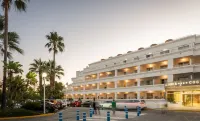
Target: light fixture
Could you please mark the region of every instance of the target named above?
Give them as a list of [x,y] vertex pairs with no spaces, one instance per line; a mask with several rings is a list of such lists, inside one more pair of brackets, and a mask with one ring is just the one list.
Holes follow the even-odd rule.
[[98,75],[102,76],[104,74],[101,73]]
[[167,75],[163,75],[162,77],[163,79],[167,79],[168,76]]
[[151,91],[148,91],[148,93],[152,93],[154,91],[149,90]]
[[126,83],[130,81],[129,80],[125,80]]
[[96,75],[92,75],[93,78],[97,76]]
[[168,61],[163,61],[162,63],[163,65],[167,65]]
[[107,82],[107,84],[110,84],[110,82]]
[[182,57],[181,62],[185,62],[187,59],[188,58],[183,58]]
[[153,67],[153,64],[149,64],[149,67]]
[[95,86],[95,84],[92,84],[92,86]]
[[106,72],[107,75],[110,75],[112,73],[110,72]]
[[125,68],[124,70],[126,73],[129,69],[130,68]]
[[90,85],[85,85],[88,87]]

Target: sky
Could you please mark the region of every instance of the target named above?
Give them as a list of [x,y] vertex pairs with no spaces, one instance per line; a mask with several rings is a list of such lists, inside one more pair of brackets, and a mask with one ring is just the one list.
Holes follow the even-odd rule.
[[[107,58],[110,56],[114,56],[120,53],[125,53],[128,51],[136,50],[140,47],[147,47],[154,43],[162,43],[168,39],[174,39],[189,35],[200,33],[200,0],[31,0],[27,7],[27,11],[21,13],[16,11],[14,8],[9,11],[9,31],[16,31],[20,36],[20,46],[25,52],[23,56],[14,52],[14,61],[19,61],[23,66],[24,74],[28,72],[29,64],[33,62],[34,59],[48,60],[53,58],[53,54],[48,52],[48,49],[44,47],[48,40],[44,37],[51,32],[56,31],[60,36],[64,37],[65,47],[66,45],[65,51],[56,55],[56,63],[63,66],[65,72],[65,76],[60,81],[64,83],[68,82],[71,83],[71,78],[76,76],[76,71],[81,70],[91,63],[98,61],[103,58]],[[0,63],[0,77],[2,80],[2,63]],[[0,10],[0,14],[4,14],[2,10]],[[3,60],[1,55],[0,59]]]

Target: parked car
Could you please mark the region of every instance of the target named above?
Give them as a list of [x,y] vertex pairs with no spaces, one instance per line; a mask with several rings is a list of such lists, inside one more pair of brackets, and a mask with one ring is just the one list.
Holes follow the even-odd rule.
[[[49,101],[45,101],[46,112],[48,113],[51,112],[55,112],[53,111],[58,110],[58,107],[53,103]],[[43,105],[44,103],[45,102],[41,101],[41,106],[40,104],[41,110],[43,110]]]
[[82,103],[81,106],[82,107],[91,107],[92,105],[92,101],[86,101]]
[[83,102],[80,101],[75,101],[74,103],[75,107],[81,107],[81,103]]
[[112,108],[112,101],[106,101],[100,104],[101,108]]
[[145,101],[143,100],[125,100],[123,101],[117,101],[116,104],[116,108],[119,109],[124,109],[125,105],[127,108],[128,109],[137,109],[137,107],[141,107],[141,109],[145,109],[146,107]]

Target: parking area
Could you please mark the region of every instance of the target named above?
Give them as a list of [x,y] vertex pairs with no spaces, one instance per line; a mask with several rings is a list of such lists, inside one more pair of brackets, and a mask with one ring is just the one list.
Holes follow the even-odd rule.
[[[93,115],[93,117],[91,119],[89,116],[89,108],[77,107],[72,107],[74,108],[69,107],[64,110],[61,111],[63,115],[63,121],[76,121],[76,111],[79,110],[80,112],[80,120],[82,121],[82,113],[85,112],[87,113],[87,121],[107,121],[106,119],[106,115],[107,111],[110,111],[111,113],[111,121],[199,121],[200,119],[200,112],[184,112],[168,111],[165,114],[161,113],[161,110],[144,110],[140,116],[137,116],[137,114],[135,110],[129,111],[129,119],[125,119],[125,112],[123,111],[116,111],[116,115],[112,115],[112,111],[108,110],[101,110],[101,115]],[[11,121],[58,121],[58,113],[56,113],[53,115],[48,117],[44,117],[27,119],[22,119],[8,120]]]

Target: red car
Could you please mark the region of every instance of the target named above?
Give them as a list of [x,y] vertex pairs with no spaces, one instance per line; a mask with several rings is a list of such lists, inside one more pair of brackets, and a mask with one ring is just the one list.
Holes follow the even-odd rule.
[[74,104],[75,102],[75,107],[81,107],[81,101],[75,101]]

